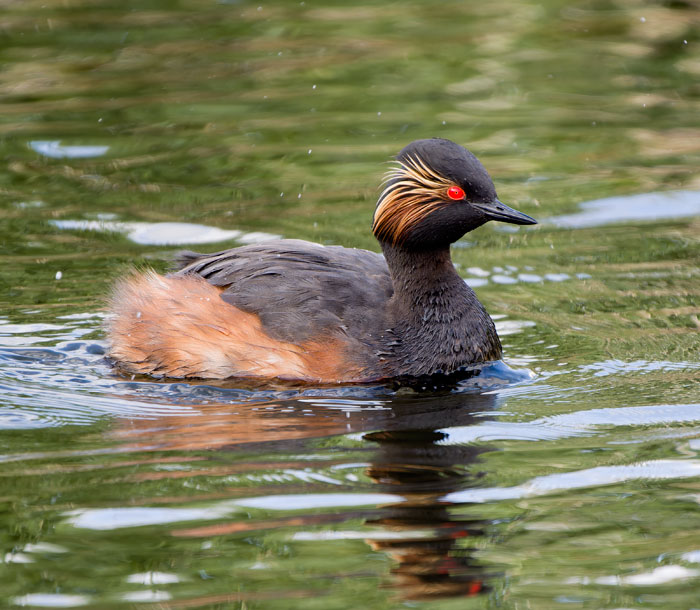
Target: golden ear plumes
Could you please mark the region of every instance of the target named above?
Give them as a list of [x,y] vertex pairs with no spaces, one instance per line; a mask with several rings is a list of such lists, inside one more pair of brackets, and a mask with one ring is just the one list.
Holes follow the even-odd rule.
[[394,245],[399,244],[409,235],[412,229],[437,208],[451,204],[445,197],[446,189],[453,185],[453,182],[446,179],[432,170],[418,157],[407,157],[385,175],[385,183],[390,183],[381,194],[374,216],[373,233],[381,241],[390,243]]

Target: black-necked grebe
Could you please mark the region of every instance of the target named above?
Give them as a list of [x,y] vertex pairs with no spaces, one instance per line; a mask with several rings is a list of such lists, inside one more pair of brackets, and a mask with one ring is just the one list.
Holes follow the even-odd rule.
[[500,359],[501,345],[490,316],[454,268],[450,255],[450,244],[491,219],[520,225],[536,224],[536,220],[499,202],[491,178],[476,157],[463,147],[444,139],[428,139],[412,142],[397,155],[397,166],[390,171],[374,212],[373,231],[384,254],[294,240],[276,240],[210,254],[182,253],[179,271],[165,276],[150,272],[121,279],[112,294],[109,330],[110,356],[125,371],[169,377],[220,379],[234,377],[278,378],[323,383],[367,382],[383,379],[450,374],[472,364]]

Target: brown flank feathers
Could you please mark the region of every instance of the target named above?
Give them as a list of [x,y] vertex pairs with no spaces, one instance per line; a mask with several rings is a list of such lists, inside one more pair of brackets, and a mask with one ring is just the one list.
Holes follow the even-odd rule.
[[298,345],[274,339],[266,334],[257,315],[243,311],[223,301],[220,296],[221,289],[210,284],[200,276],[190,275],[162,276],[153,271],[142,274],[134,274],[123,279],[116,285],[111,300],[109,330],[112,346],[108,354],[127,372],[169,377],[194,377],[220,379],[231,377],[255,377],[293,379],[319,383],[336,383],[341,380],[363,377],[361,371],[346,360],[341,337],[318,337]]

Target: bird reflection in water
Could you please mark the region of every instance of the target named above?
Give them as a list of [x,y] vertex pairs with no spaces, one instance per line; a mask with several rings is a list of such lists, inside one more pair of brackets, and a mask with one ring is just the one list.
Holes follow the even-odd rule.
[[[473,467],[487,447],[443,443],[446,428],[482,423],[495,406],[495,394],[446,392],[441,394],[399,393],[389,396],[385,393],[376,400],[339,398],[333,395],[255,403],[197,405],[190,414],[178,414],[153,420],[130,420],[116,433],[135,449],[197,452],[192,461],[202,460],[202,450],[237,451],[280,455],[280,462],[263,466],[305,469],[312,463],[299,458],[285,459],[281,455],[302,455],[309,450],[305,441],[340,435],[359,434],[369,447],[376,447],[370,457],[363,451],[362,462],[369,462],[365,472],[378,488],[370,490],[401,496],[404,501],[368,509],[340,510],[332,514],[297,514],[283,519],[223,523],[177,531],[175,535],[193,537],[233,534],[280,527],[308,528],[342,523],[359,518],[389,536],[368,537],[366,541],[372,549],[388,554],[396,563],[392,570],[391,586],[403,600],[414,600],[481,595],[488,590],[486,581],[495,576],[473,558],[474,543],[484,532],[488,522],[463,516],[451,512],[451,505],[442,500],[447,494],[477,485],[479,476]],[[236,463],[223,470],[219,461],[215,475],[255,472],[256,464]],[[156,477],[187,476],[185,472],[152,472]],[[333,454],[329,453],[323,467],[333,464]]]
[[488,589],[486,581],[493,576],[473,558],[474,540],[483,535],[488,522],[451,514],[450,505],[441,500],[446,494],[476,485],[479,475],[472,470],[479,455],[489,449],[483,446],[451,445],[442,442],[447,434],[439,431],[454,426],[467,426],[484,420],[475,414],[494,409],[494,396],[478,394],[447,394],[440,397],[421,398],[420,394],[404,400],[395,400],[392,406],[396,417],[389,429],[365,434],[362,438],[379,444],[367,473],[384,492],[401,495],[406,501],[392,505],[384,505],[378,517],[366,522],[406,534],[390,540],[367,540],[373,548],[387,553],[397,562],[392,571],[394,585],[403,599],[421,600],[442,597],[472,596],[485,593]]

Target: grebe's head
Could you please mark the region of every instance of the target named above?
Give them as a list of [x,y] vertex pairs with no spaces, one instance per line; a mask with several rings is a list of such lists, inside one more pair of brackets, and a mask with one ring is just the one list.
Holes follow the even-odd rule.
[[379,242],[410,249],[431,249],[445,247],[457,240],[463,235],[490,220],[526,225],[538,223],[534,219],[499,202],[492,179],[477,158],[465,148],[448,140],[436,138],[413,141],[396,156],[397,165],[387,173],[384,191],[380,195],[374,215],[373,231]]

